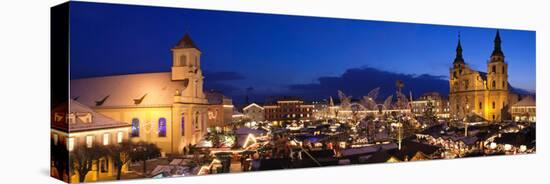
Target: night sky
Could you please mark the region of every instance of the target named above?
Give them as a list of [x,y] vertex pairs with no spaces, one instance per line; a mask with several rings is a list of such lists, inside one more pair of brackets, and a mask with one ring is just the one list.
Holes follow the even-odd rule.
[[[374,88],[380,86],[382,95],[388,95],[395,91],[395,79],[405,81],[405,91],[417,96],[430,91],[436,91],[448,95],[448,72],[454,58],[458,32],[460,32],[465,62],[475,69],[485,71],[487,61],[492,51],[495,29],[370,21],[246,13],[168,8],[72,2],[70,15],[71,79],[120,74],[169,71],[172,63],[170,50],[185,33],[189,34],[202,52],[202,68],[205,75],[205,90],[218,90],[233,98],[236,103],[242,103],[248,87],[252,101],[264,101],[267,97],[280,95],[301,96],[307,100],[335,97],[338,89],[358,98]],[[509,81],[513,87],[535,92],[535,32],[501,29],[502,45],[509,67]]]

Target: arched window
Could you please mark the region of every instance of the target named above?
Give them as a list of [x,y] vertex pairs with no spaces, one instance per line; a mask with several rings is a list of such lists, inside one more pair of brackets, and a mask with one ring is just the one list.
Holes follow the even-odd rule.
[[131,136],[134,137],[139,137],[140,135],[140,123],[138,118],[133,118],[132,121],[132,127]]
[[180,61],[179,66],[187,66],[187,59],[186,55],[181,55],[180,57]]
[[482,109],[482,102],[479,102],[479,109]]
[[502,86],[505,90],[506,86],[506,85],[504,81],[502,81]]
[[161,137],[166,137],[166,119],[162,117],[163,118],[159,118],[158,123],[158,136]]
[[496,73],[496,66],[492,66],[492,72],[495,73]]
[[195,129],[199,129],[199,113],[198,110],[195,114],[195,118],[194,123]]
[[492,104],[492,108],[495,109],[496,108],[495,103],[493,100]]
[[496,88],[496,81],[494,79],[492,82],[492,88]]
[[184,113],[182,113],[181,118],[181,135],[184,136],[185,134],[185,118]]

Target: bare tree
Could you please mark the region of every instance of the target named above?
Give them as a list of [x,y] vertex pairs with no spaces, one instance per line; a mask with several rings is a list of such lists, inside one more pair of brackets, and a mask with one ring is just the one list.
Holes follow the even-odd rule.
[[122,169],[123,166],[131,161],[131,152],[134,146],[133,142],[128,141],[117,144],[112,144],[107,147],[108,149],[108,153],[107,151],[108,156],[112,159],[115,166],[117,170],[117,175],[116,179],[119,180],[121,179],[121,175]]
[[[92,169],[94,162],[103,156],[104,154],[99,146],[93,147],[89,147],[85,144],[84,144],[76,146],[71,152],[70,157],[70,168],[76,171],[79,177],[79,180],[81,183],[84,182],[85,178],[88,173]],[[97,144],[91,144],[94,145],[99,145]]]
[[151,143],[143,142],[138,142],[131,151],[131,160],[134,161],[143,161],[143,174],[147,176],[146,168],[146,164],[147,160],[160,157],[160,148],[158,148],[155,144]]

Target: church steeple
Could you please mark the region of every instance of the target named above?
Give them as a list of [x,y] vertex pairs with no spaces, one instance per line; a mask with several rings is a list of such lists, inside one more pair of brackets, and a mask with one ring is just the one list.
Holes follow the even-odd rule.
[[494,49],[491,56],[499,56],[503,57],[504,55],[501,48],[501,41],[502,43],[500,36],[499,30],[497,30],[496,35],[494,41]]
[[458,34],[458,42],[456,50],[456,56],[453,63],[464,63],[464,61],[462,53],[463,50],[462,49],[460,38],[460,31]]
[[178,41],[178,43],[173,47],[174,49],[183,48],[193,48],[195,49],[200,50],[196,45],[188,34],[185,34],[183,38]]

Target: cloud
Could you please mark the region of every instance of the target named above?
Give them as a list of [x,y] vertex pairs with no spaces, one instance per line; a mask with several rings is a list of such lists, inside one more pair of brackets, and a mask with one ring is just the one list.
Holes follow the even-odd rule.
[[205,71],[204,75],[205,77],[205,90],[210,90],[223,92],[226,95],[230,95],[230,96],[241,93],[241,89],[238,87],[234,85],[236,81],[243,80],[247,79],[244,76],[239,73],[235,72],[228,71],[210,72]]
[[370,67],[362,67],[349,69],[340,76],[334,77],[324,76],[326,77],[319,77],[316,83],[302,84],[295,84],[288,86],[291,92],[303,97],[308,100],[316,100],[328,98],[330,96],[336,97],[337,90],[341,90],[354,98],[360,98],[376,87],[380,87],[379,101],[386,97],[395,93],[396,89],[395,84],[397,80],[403,81],[405,85],[402,92],[409,96],[409,91],[412,92],[414,97],[420,96],[424,93],[433,91],[438,92],[447,97],[449,90],[448,81],[446,76],[438,76],[426,74],[417,75],[413,74],[404,74],[385,71]]

